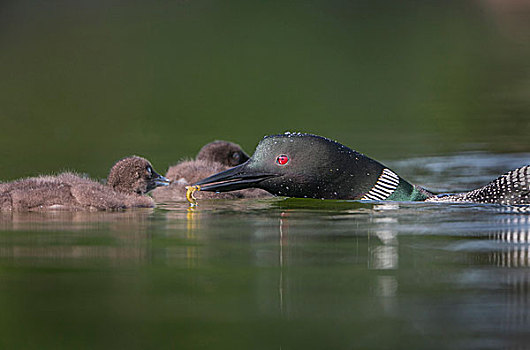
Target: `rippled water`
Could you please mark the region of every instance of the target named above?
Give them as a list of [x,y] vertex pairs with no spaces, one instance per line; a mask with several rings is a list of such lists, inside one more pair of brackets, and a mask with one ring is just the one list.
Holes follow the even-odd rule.
[[[326,348],[418,348],[474,349],[525,348],[530,326],[530,213],[499,206],[437,203],[404,203],[333,201],[275,198],[260,200],[202,201],[192,212],[185,203],[166,203],[155,209],[107,213],[4,213],[0,220],[0,348],[238,348],[255,349]],[[443,157],[410,159],[388,163],[400,174],[405,169],[409,180],[437,190],[456,190],[476,186],[511,168],[528,163],[529,154],[466,154]]]

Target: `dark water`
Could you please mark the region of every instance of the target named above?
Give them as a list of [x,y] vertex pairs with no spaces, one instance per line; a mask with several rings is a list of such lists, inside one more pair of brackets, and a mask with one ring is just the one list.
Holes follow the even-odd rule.
[[[3,213],[0,228],[0,346],[6,348],[258,348],[268,349],[313,348],[522,349],[528,345],[530,322],[530,211],[499,206],[460,204],[331,201],[275,198],[260,200],[235,200],[203,201],[192,211],[184,202],[166,203],[154,209],[109,213]],[[407,165],[424,171],[421,179],[449,189],[456,187],[443,173],[450,170],[454,178],[466,179],[468,168],[463,165],[473,163],[476,172],[490,178],[499,164],[513,166],[527,162],[529,154],[469,154],[443,157],[417,158],[393,162],[394,169]],[[482,181],[481,175],[469,184]]]

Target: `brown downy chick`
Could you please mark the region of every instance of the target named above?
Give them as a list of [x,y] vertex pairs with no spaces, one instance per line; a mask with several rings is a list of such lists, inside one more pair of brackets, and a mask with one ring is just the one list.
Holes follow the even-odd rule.
[[111,168],[106,185],[101,184],[90,179],[71,173],[63,173],[56,176],[42,176],[18,180],[12,182],[0,184],[0,210],[4,211],[61,210],[75,211],[82,210],[113,210],[137,207],[154,207],[153,199],[144,195],[158,186],[168,185],[169,181],[155,172],[148,161],[140,157],[132,156],[119,161]]
[[[173,182],[168,187],[156,189],[151,193],[156,202],[181,201],[186,200],[186,189],[185,187],[205,177],[243,163],[249,159],[248,155],[244,152],[240,146],[234,143],[226,141],[214,141],[202,147],[194,160],[183,161],[169,168],[165,177]],[[255,189],[249,190],[235,191],[230,193],[196,192],[194,196],[198,199],[222,199],[271,197],[266,191]]]
[[202,147],[196,157],[196,160],[202,160],[214,162],[222,164],[231,167],[242,164],[247,161],[249,157],[242,149],[239,145],[228,141],[217,140],[209,143]]

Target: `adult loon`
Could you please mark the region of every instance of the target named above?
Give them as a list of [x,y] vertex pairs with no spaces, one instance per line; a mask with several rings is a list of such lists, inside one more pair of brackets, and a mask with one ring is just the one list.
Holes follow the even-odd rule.
[[411,201],[432,201],[482,203],[493,203],[509,205],[530,204],[530,166],[525,166],[507,173],[483,187],[466,193],[439,196],[410,183],[382,164],[335,141],[316,135],[301,133],[287,133],[278,135],[267,136],[260,142],[251,158],[243,164],[208,177],[193,184],[200,186],[200,191],[226,192],[248,188],[259,188],[279,196],[306,198],[368,200]]

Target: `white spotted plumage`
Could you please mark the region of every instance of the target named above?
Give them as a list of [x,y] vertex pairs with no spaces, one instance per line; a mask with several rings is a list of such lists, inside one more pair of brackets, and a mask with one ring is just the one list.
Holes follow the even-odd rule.
[[507,173],[486,185],[478,189],[464,193],[452,195],[445,195],[436,197],[428,198],[427,201],[447,202],[489,203],[493,203],[507,205],[524,205],[530,203],[530,166],[524,166]]

